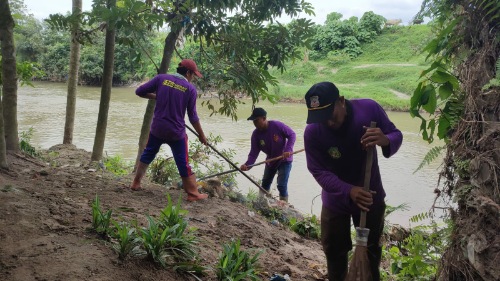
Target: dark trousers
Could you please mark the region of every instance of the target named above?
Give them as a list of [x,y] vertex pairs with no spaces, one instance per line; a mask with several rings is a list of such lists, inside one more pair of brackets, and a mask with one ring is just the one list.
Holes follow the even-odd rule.
[[[321,237],[323,248],[327,261],[328,277],[329,281],[344,281],[347,274],[348,264],[348,253],[352,248],[351,233],[351,214],[337,214],[332,212],[323,206],[321,214]],[[373,281],[380,281],[380,273],[379,268],[381,260],[382,248],[379,244],[384,225],[384,221],[385,203],[383,205],[371,208],[367,215],[367,219],[366,228],[370,229],[367,248],[371,271],[373,277]],[[359,213],[352,215],[355,227],[359,225]]]
[[265,190],[270,191],[271,185],[276,174],[278,172],[277,182],[277,186],[279,193],[279,197],[287,197],[288,195],[287,186],[290,173],[292,166],[292,162],[288,162],[284,161],[286,162],[281,162],[277,168],[271,168],[266,164],[262,181],[262,186]]

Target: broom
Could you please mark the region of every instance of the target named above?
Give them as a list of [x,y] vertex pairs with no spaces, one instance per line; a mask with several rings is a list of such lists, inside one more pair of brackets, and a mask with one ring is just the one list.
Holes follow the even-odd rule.
[[[361,210],[359,227],[356,228],[356,244],[354,253],[349,266],[348,274],[345,280],[348,281],[371,281],[372,277],[370,267],[367,250],[367,243],[370,230],[366,227],[366,211]],[[365,191],[369,191],[372,165],[373,159],[373,151],[374,147],[368,147],[366,153],[367,153],[366,158],[365,167],[364,184],[363,188]],[[370,127],[375,128],[377,123],[372,121]]]

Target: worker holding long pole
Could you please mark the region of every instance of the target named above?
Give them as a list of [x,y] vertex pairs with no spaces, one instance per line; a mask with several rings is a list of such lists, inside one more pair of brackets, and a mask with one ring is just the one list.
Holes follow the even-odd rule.
[[266,163],[262,181],[262,187],[269,193],[275,175],[278,174],[277,181],[277,185],[280,200],[288,202],[288,180],[292,166],[293,156],[293,148],[296,138],[296,134],[290,127],[279,121],[275,120],[267,120],[267,112],[262,108],[255,108],[250,117],[246,120],[251,120],[256,128],[253,132],[251,138],[251,148],[246,162],[239,168],[243,171],[249,170],[256,160],[261,150],[267,155],[267,159],[276,158],[282,155],[282,159]]
[[[348,100],[341,96],[337,87],[332,82],[323,82],[313,85],[304,96],[308,111],[307,123],[304,133],[304,142],[308,170],[322,188],[321,239],[327,263],[329,281],[345,281],[348,270],[348,253],[352,249],[351,232],[351,218],[356,227],[369,229],[368,237],[362,241],[367,251],[366,260],[361,260],[362,264],[368,264],[366,268],[359,267],[350,269],[362,270],[359,275],[367,278],[347,279],[364,281],[368,280],[380,281],[379,267],[381,259],[382,249],[379,242],[384,227],[385,195],[378,163],[376,146],[380,146],[383,157],[389,158],[397,152],[402,143],[403,135],[390,120],[386,113],[378,103],[369,99],[354,99]],[[368,158],[367,151],[374,161],[364,161]],[[361,211],[366,212],[365,221],[362,221],[363,215]],[[376,122],[376,128],[371,127],[372,122]],[[370,173],[365,173],[365,169],[370,169]],[[356,248],[361,249],[361,241]],[[363,258],[355,253],[353,256]],[[371,166],[364,165],[371,162]]]

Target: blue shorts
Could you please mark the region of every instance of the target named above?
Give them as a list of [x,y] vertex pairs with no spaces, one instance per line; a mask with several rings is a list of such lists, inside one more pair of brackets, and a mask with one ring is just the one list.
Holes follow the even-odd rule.
[[142,155],[141,156],[140,161],[144,163],[149,165],[153,161],[161,146],[161,145],[165,143],[169,145],[171,149],[177,168],[181,177],[187,177],[193,174],[192,170],[189,164],[188,157],[188,138],[186,134],[184,138],[174,141],[166,141],[156,137],[150,133],[147,145]]

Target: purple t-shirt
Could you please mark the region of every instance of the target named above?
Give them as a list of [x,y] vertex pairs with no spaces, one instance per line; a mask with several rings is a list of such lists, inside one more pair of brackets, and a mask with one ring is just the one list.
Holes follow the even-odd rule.
[[185,137],[185,115],[187,110],[189,120],[192,124],[198,122],[199,118],[197,114],[196,107],[197,92],[195,87],[190,83],[181,75],[159,74],[149,81],[136,89],[136,95],[143,96],[149,93],[156,93],[156,103],[154,111],[154,115],[150,131],[154,136],[167,141],[172,141],[179,140]]
[[[365,159],[366,154],[361,145],[361,138],[365,131],[362,126],[370,127],[371,121],[376,121],[377,125],[388,138],[390,143],[387,147],[382,147],[382,154],[387,158],[396,153],[401,145],[403,137],[401,133],[390,120],[379,104],[372,100],[366,99],[346,101],[348,115],[343,125],[339,130],[335,131],[320,123],[306,125],[304,136],[304,142],[308,169],[322,188],[322,196],[323,206],[336,213],[347,214],[360,210],[350,197],[350,191],[353,186],[363,187]],[[373,195],[374,205],[382,204],[386,195],[382,184],[377,157],[377,150],[373,149],[374,153],[370,184],[370,190],[377,192]]]
[[[251,149],[246,162],[245,165],[250,165],[254,164],[261,150],[267,155],[266,159],[274,158],[283,155],[284,152],[293,152],[293,148],[296,138],[296,134],[290,127],[279,121],[269,120],[267,129],[262,131],[255,129],[252,134],[251,139]],[[294,156],[291,156],[284,160],[274,161],[265,164],[272,168],[277,168],[282,161],[292,162]]]

